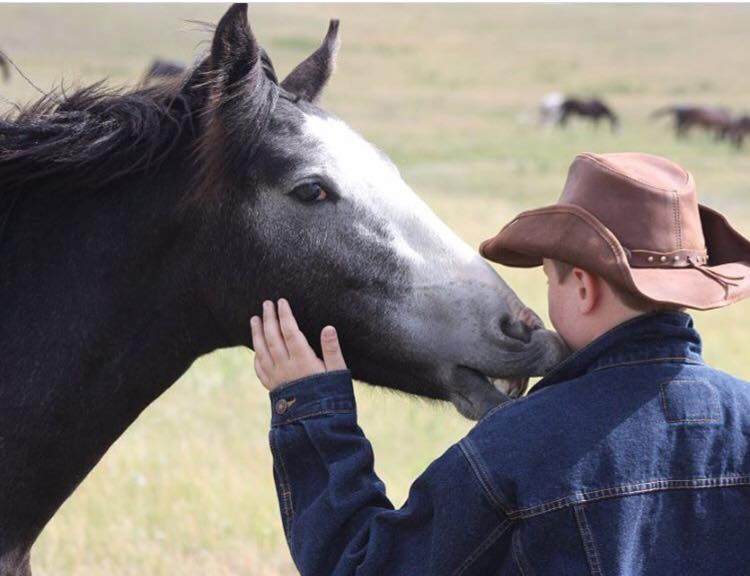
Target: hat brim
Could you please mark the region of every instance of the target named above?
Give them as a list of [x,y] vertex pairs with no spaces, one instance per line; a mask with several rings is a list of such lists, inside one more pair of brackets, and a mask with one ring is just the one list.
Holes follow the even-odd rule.
[[741,278],[726,290],[721,284],[696,268],[634,268],[630,266],[626,252],[613,233],[592,214],[579,206],[568,204],[559,204],[521,213],[496,235],[481,244],[480,253],[490,260],[511,267],[539,267],[545,257],[584,268],[601,276],[626,290],[639,294],[652,301],[703,310],[723,307],[750,295],[750,241],[734,230],[723,215],[703,205],[698,206],[709,258],[707,269],[724,275]]

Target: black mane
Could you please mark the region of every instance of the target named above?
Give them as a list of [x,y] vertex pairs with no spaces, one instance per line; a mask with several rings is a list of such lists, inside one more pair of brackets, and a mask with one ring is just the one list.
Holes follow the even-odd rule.
[[52,91],[26,107],[12,111],[0,120],[0,189],[4,193],[25,185],[54,179],[57,185],[69,180],[80,188],[97,187],[127,175],[147,170],[163,161],[179,141],[190,120],[190,108],[174,85],[124,91],[108,89],[102,81],[67,94],[63,89]]
[[[176,149],[186,135],[195,140],[199,132],[199,115],[205,111],[207,89],[212,80],[202,64],[178,78],[150,87],[142,87],[120,90],[109,88],[101,81],[68,93],[62,88],[51,91],[26,107],[18,107],[0,118],[0,195],[26,185],[54,181],[55,185],[69,183],[79,189],[97,188],[120,178],[155,169]],[[278,82],[272,63],[263,50],[260,58],[265,76],[277,86]]]

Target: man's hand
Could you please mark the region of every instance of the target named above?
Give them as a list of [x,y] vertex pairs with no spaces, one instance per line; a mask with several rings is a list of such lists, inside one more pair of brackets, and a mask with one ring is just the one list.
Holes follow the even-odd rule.
[[291,381],[327,371],[346,369],[346,365],[341,351],[336,331],[332,326],[325,326],[321,333],[322,362],[316,355],[303,334],[299,329],[288,302],[281,298],[278,302],[278,320],[274,303],[270,301],[263,302],[263,318],[254,315],[251,319],[252,342],[255,353],[255,371],[264,387],[270,391]]

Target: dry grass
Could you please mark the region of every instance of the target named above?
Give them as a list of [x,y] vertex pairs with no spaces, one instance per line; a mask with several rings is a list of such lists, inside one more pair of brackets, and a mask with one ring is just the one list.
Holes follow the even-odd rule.
[[[699,135],[677,143],[663,123],[651,124],[646,117],[653,108],[676,101],[701,101],[743,108],[750,90],[746,61],[746,41],[750,20],[750,6],[541,6],[380,6],[264,5],[251,8],[251,22],[282,74],[318,44],[330,16],[342,18],[343,45],[338,71],[324,104],[389,153],[400,166],[407,181],[473,246],[519,210],[556,200],[568,164],[577,151],[641,150],[667,155],[687,165],[695,173],[704,202],[727,211],[740,228],[750,233],[750,152],[739,153]],[[35,571],[43,575],[294,575],[280,528],[267,447],[268,400],[253,376],[251,358],[247,351],[229,350],[202,359],[123,436],[46,529],[34,551]],[[153,55],[190,60],[207,36],[180,19],[217,20],[224,5],[5,5],[0,8],[0,44],[37,83],[46,88],[62,79],[92,81],[108,75],[114,84],[136,81]],[[377,467],[396,502],[402,502],[413,478],[470,426],[449,408],[362,387],[358,391],[363,426],[376,447]],[[535,108],[543,93],[557,89],[604,96],[623,116],[623,132],[618,135],[576,123],[569,131],[542,130],[533,124]],[[743,356],[750,305],[744,303],[731,309],[696,316],[705,338],[707,359],[722,368],[750,378]],[[502,270],[502,274],[529,304],[545,312],[544,283],[538,271]],[[16,76],[1,92],[15,101],[31,98],[35,93]]]

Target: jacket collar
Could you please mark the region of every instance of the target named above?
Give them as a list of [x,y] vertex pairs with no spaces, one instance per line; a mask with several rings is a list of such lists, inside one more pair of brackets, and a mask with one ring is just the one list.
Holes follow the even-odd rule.
[[664,360],[702,364],[700,336],[694,328],[692,318],[686,313],[674,311],[661,311],[642,315],[621,324],[610,330],[586,346],[577,351],[555,367],[532,388],[531,393],[551,385],[576,378],[592,371],[616,365]]

